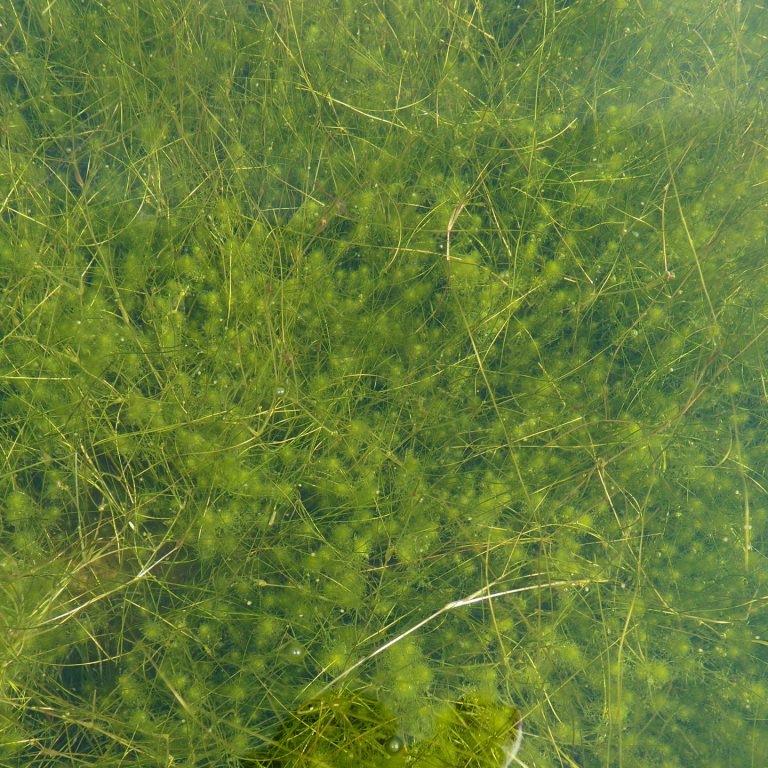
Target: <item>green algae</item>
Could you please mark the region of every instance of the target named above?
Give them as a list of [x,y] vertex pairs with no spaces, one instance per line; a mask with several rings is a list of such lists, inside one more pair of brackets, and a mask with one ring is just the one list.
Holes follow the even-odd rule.
[[[512,701],[527,723],[520,759],[530,766],[749,765],[768,752],[765,584],[766,232],[765,15],[758,3],[575,0],[561,3],[449,2],[73,2],[4,4],[0,64],[0,442],[4,464],[0,476],[0,762],[23,765],[236,765],[337,679],[369,690],[404,744],[451,744],[458,701]],[[479,764],[501,760],[497,740],[476,749]],[[481,589],[488,598],[455,606]]]
[[313,698],[285,716],[269,744],[241,761],[242,768],[308,768],[312,766],[392,766],[410,765],[423,767],[461,765],[467,768],[505,768],[512,763],[521,742],[522,726],[519,711],[513,706],[477,696],[470,696],[441,706],[432,735],[422,742],[407,741],[399,735],[399,721],[370,691],[345,690],[339,693]]
[[374,697],[363,692],[349,692],[344,694],[310,700],[288,715],[271,741],[271,746],[240,762],[246,768],[287,768],[291,766],[363,766],[405,765],[405,746],[397,734],[397,722]]

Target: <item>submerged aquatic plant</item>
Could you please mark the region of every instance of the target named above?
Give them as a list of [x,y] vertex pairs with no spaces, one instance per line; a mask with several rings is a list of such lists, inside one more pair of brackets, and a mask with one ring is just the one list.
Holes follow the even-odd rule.
[[325,766],[377,766],[402,764],[405,753],[402,741],[398,735],[396,721],[370,693],[363,691],[344,691],[338,694],[312,699],[284,717],[276,733],[271,737],[269,746],[240,761],[243,768],[305,768]]
[[508,768],[516,757],[522,742],[522,718],[515,707],[474,696],[461,699],[444,708],[437,721],[434,734],[424,742],[407,741],[401,736],[397,720],[370,691],[345,690],[313,699],[286,715],[267,745],[240,761],[243,768],[320,768],[324,766],[370,767],[408,765],[428,767]]
[[[236,3],[228,0],[22,3],[4,4],[0,65],[0,447],[0,762],[12,765],[217,766],[262,758],[276,733],[330,761],[339,747],[375,760],[474,760],[476,765],[618,766],[749,765],[767,753],[766,556],[766,216],[768,168],[765,97],[767,16],[757,2],[585,0],[543,3],[335,0]],[[320,700],[324,720],[301,709]],[[334,738],[304,741],[325,728]]]

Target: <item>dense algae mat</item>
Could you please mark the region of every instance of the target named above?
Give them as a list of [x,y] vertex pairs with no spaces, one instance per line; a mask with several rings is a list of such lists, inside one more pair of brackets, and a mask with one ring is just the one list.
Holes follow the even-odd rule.
[[[501,763],[496,742],[479,748],[453,718],[461,701],[484,701],[521,710],[526,735],[515,760],[528,767],[753,766],[768,754],[768,627],[766,541],[768,126],[766,116],[768,10],[759,2],[378,0],[5,2],[0,13],[0,446],[0,766],[238,766],[309,737],[289,726],[314,700],[351,708],[363,690],[387,716],[330,721],[338,766],[367,737],[396,765],[432,743],[450,766]],[[413,750],[385,750],[392,737]]]
[[304,768],[330,766],[337,768],[357,768],[362,765],[371,767],[394,768],[407,765],[431,768],[459,765],[469,768],[498,768],[511,765],[522,741],[522,727],[518,710],[509,704],[500,706],[497,700],[473,696],[463,698],[444,709],[428,739],[409,744],[399,735],[401,727],[397,719],[374,695],[364,691],[346,692],[312,699],[286,716],[267,746],[248,755],[241,762],[242,768]]

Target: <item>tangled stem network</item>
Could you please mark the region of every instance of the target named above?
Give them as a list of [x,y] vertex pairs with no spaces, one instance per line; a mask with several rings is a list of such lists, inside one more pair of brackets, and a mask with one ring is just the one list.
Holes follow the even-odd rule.
[[768,15],[759,0],[568,0],[518,4],[502,0],[251,0],[126,0],[35,3],[5,0],[0,35],[0,765],[168,768],[172,765],[307,768],[310,753],[318,765],[494,768],[527,765],[631,766],[756,765],[768,751],[766,435],[768,130]]

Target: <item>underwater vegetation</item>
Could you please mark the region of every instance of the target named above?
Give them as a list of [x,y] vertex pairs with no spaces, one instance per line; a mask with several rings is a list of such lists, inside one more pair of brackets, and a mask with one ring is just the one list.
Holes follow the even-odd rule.
[[475,697],[464,698],[443,708],[437,720],[434,733],[423,743],[408,744],[399,736],[397,719],[367,691],[348,691],[310,700],[288,715],[272,739],[269,747],[243,759],[240,764],[246,768],[287,768],[291,766],[428,766],[462,765],[471,768],[486,766],[505,768],[512,763],[521,743],[522,725],[519,712],[511,705],[502,705],[497,701]]
[[397,722],[374,697],[363,692],[349,692],[344,694],[312,699],[289,714],[271,740],[271,746],[240,761],[244,768],[266,768],[308,765],[321,766],[404,765],[405,747],[403,741],[397,734]]
[[0,766],[269,766],[377,765],[667,768],[757,766],[768,752],[767,484],[768,236],[768,14],[758,0],[582,0],[509,3],[503,0],[112,0],[4,1],[0,18]]

